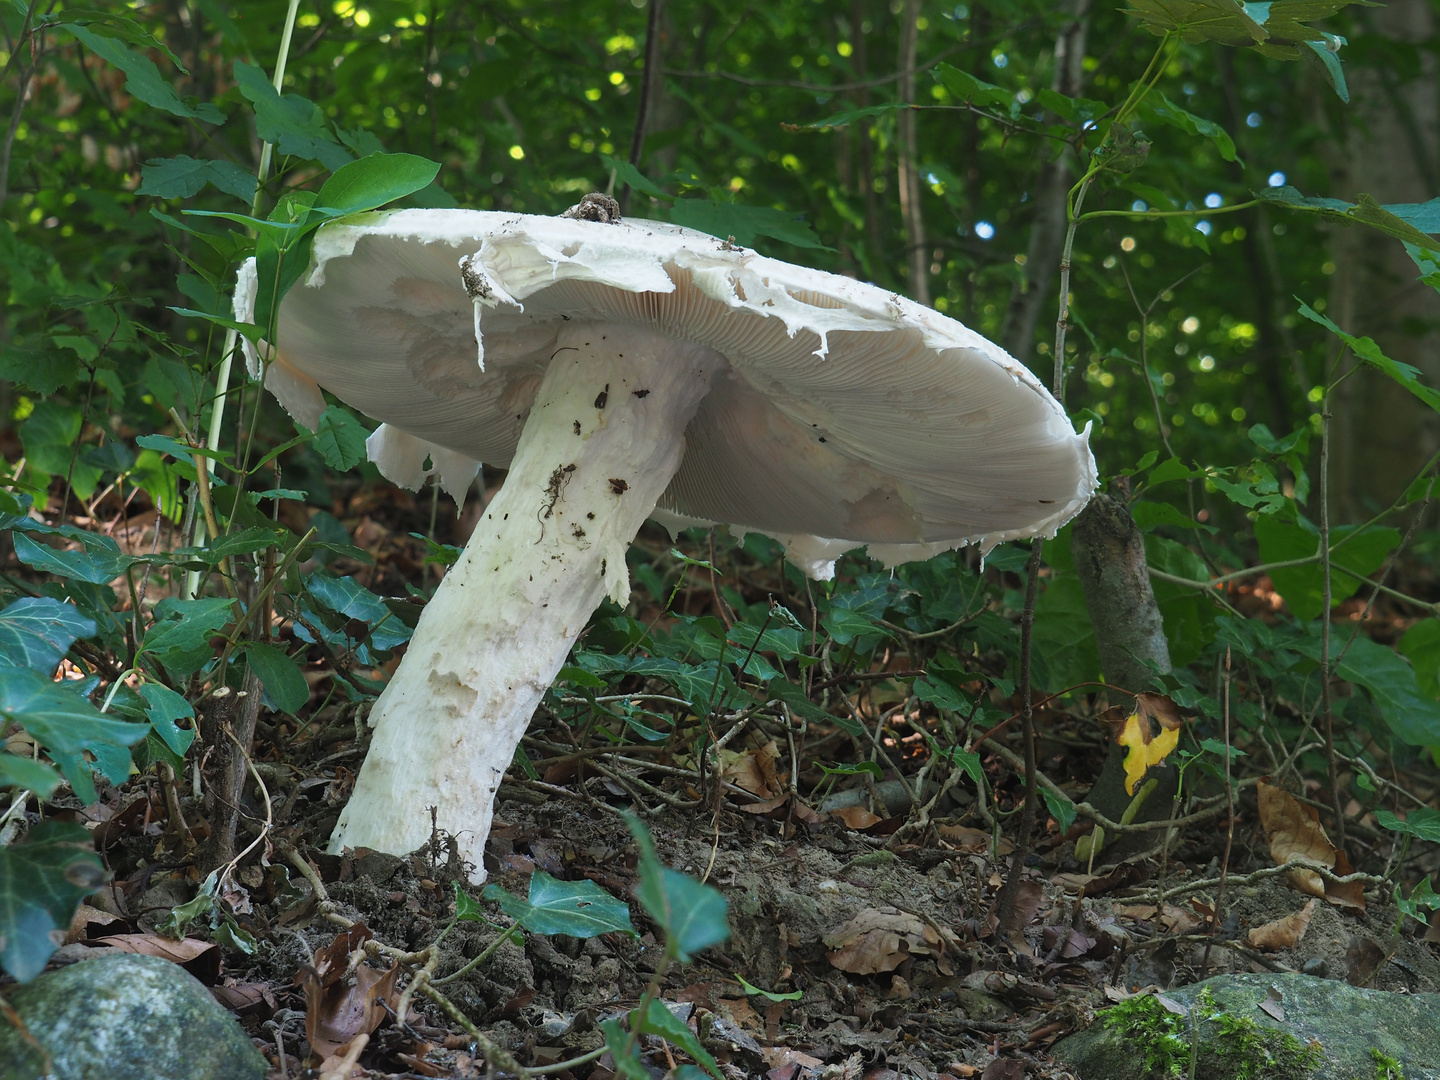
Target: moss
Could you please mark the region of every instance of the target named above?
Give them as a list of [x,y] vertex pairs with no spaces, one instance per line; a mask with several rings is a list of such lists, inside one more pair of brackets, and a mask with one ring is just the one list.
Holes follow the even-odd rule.
[[1171,1012],[1153,995],[1132,998],[1107,1011],[1105,1025],[1118,1030],[1130,1045],[1143,1051],[1145,1075],[1150,1080],[1190,1078],[1192,1053],[1198,1054],[1194,1072],[1195,1080],[1306,1080],[1322,1062],[1322,1048],[1318,1043],[1302,1044],[1293,1035],[1262,1026],[1253,1020],[1221,1010],[1207,989],[1200,994],[1196,1022],[1202,1026],[1193,1028],[1188,1018]]
[[1370,1052],[1375,1062],[1374,1080],[1405,1080],[1403,1069],[1400,1062],[1394,1058],[1384,1054],[1380,1050],[1372,1048]]

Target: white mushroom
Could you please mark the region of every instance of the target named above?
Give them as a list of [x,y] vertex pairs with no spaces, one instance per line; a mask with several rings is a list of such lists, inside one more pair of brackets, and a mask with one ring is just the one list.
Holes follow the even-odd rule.
[[620,223],[470,211],[410,210],[372,214],[323,227],[315,237],[312,269],[281,305],[276,353],[264,381],[298,422],[315,429],[326,391],[383,423],[368,443],[371,458],[393,481],[416,488],[429,467],[459,497],[484,460],[510,472],[428,606],[398,670],[370,714],[373,742],[331,845],[408,853],[428,840],[434,806],[439,827],[454,834],[480,882],[494,795],[533,712],[601,598],[627,601],[626,548],[649,515],[684,524],[721,523],[779,538],[792,562],[816,579],[830,577],[837,556],[859,545],[890,566],[965,545],[1052,534],[1083,507],[1097,481],[1087,441],[1033,375],[1004,351],[954,320],[865,283],[769,259],[698,232],[644,220]]

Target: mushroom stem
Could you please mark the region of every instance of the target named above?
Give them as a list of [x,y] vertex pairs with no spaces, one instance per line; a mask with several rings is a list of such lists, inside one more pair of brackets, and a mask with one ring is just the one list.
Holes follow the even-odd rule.
[[331,850],[365,847],[405,855],[430,839],[432,804],[439,828],[455,836],[476,885],[485,879],[483,858],[495,794],[527,725],[593,611],[607,594],[623,605],[629,593],[625,556],[629,544],[680,466],[685,447],[684,431],[724,359],[710,350],[646,330],[615,323],[569,323],[560,334],[503,486],[422,615],[403,661],[369,715],[374,736],[353,794],[332,835]]

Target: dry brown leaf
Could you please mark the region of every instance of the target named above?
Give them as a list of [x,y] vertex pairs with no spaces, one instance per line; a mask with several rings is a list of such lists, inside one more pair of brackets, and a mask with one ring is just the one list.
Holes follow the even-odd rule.
[[118,916],[85,903],[81,903],[72,919],[65,938],[65,945],[85,940],[88,936],[88,927],[92,924],[104,926],[118,922]]
[[1290,915],[1251,929],[1248,934],[1250,944],[1261,949],[1273,951],[1292,948],[1303,938],[1315,908],[1316,900],[1312,898],[1301,910]]
[[724,750],[720,752],[724,778],[763,799],[768,799],[783,791],[785,786],[779,779],[776,768],[780,755],[777,744],[773,740],[758,749],[739,752]]
[[[1336,883],[1326,880],[1325,885],[1325,898],[1333,904],[1362,913],[1366,908],[1363,882]],[[1344,851],[1338,849],[1334,869],[1337,875],[1346,876],[1354,872]]]
[[856,831],[863,831],[878,823],[884,819],[857,805],[844,807],[830,811],[830,816],[842,822],[849,828]]
[[1002,927],[1007,930],[1021,930],[1035,918],[1044,899],[1043,887],[1035,879],[1026,878],[1019,882],[1016,889],[1013,908],[1008,912]]
[[86,944],[107,946],[123,952],[152,956],[167,960],[184,968],[207,986],[212,986],[219,978],[221,956],[215,943],[189,938],[179,941],[157,935],[139,934],[121,934],[92,939]]
[[1351,985],[1363,987],[1369,984],[1375,973],[1386,958],[1385,950],[1369,938],[1359,935],[1352,935],[1348,942],[1346,956],[1347,969],[1346,978]]
[[941,952],[945,946],[938,933],[915,916],[893,909],[864,909],[849,920],[834,933],[823,937],[823,943],[833,951],[827,956],[831,965],[839,970],[857,974],[873,974],[892,971],[912,955],[927,955]]
[[341,1048],[349,1045],[357,1036],[373,1032],[398,1005],[400,995],[396,985],[400,971],[397,963],[384,973],[363,963],[363,944],[371,935],[364,923],[358,923],[315,954],[312,968],[301,972],[296,980],[303,983],[306,1002],[306,1034],[315,1056],[324,1059],[343,1055]]
[[784,807],[791,797],[787,794],[782,794],[772,798],[763,800],[759,802],[741,805],[734,807],[741,812],[757,815],[770,815]]
[[[1273,984],[1268,990],[1266,998],[1258,1004],[1259,1008],[1278,1022],[1285,1022],[1285,1011],[1283,1005],[1283,995]],[[1306,906],[1313,907],[1314,899]]]
[[[1180,934],[1190,933],[1201,924],[1201,919],[1191,912],[1177,905],[1165,904],[1158,915],[1158,921],[1169,931]],[[1143,921],[1157,921],[1157,912],[1154,905],[1124,904],[1113,907],[1113,914]]]
[[[1297,859],[1303,859],[1331,867],[1335,865],[1337,850],[1330,841],[1319,821],[1315,810],[1301,803],[1281,788],[1262,780],[1256,785],[1261,824],[1268,838],[1272,858],[1278,866]],[[1324,880],[1316,872],[1297,868],[1288,875],[1291,882],[1297,889],[1310,895],[1323,897],[1325,893]]]

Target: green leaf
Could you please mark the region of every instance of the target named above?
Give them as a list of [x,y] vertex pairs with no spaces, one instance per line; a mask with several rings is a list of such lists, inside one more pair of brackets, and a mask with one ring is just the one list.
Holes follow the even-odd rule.
[[[1440,746],[1440,703],[1421,695],[1414,671],[1405,658],[1360,633],[1352,641],[1348,650],[1334,667],[1338,676],[1367,690],[1381,716],[1396,738],[1411,746]],[[1320,644],[1318,626],[1311,626],[1306,636],[1296,643],[1300,651],[1313,660],[1319,660]]]
[[1440,842],[1440,811],[1427,807],[1422,807],[1410,811],[1404,820],[1392,812],[1380,809],[1375,812],[1377,820],[1384,828],[1431,842]]
[[[179,57],[161,41],[132,19],[96,10],[67,6],[63,13],[65,22],[90,28],[103,37],[114,38],[136,46],[142,50],[154,49],[162,53],[182,74],[189,74]],[[17,9],[23,14],[28,6],[25,0],[14,0]]]
[[1347,105],[1350,101],[1350,96],[1342,64],[1338,54],[1339,48],[1348,43],[1342,35],[1325,34],[1323,41],[1308,41],[1304,42],[1313,52],[1320,62],[1328,80],[1339,98]]
[[[377,649],[390,650],[410,639],[412,629],[392,614],[390,609],[380,597],[361,586],[352,578],[316,573],[304,579],[305,588],[319,603],[340,615],[364,622],[368,628],[367,640]],[[342,635],[339,640],[346,640]]]
[[971,702],[964,697],[962,693],[943,680],[933,680],[921,677],[915,680],[911,690],[918,699],[950,711],[963,713],[969,710]]
[[38,394],[49,395],[64,387],[71,386],[80,381],[86,370],[73,350],[53,348],[47,345],[39,348],[29,348],[13,342],[7,342],[4,352],[0,352],[0,377],[20,384]]
[[98,534],[77,532],[74,538],[82,544],[82,551],[59,550],[38,542],[26,535],[15,535],[13,539],[17,557],[27,565],[40,572],[100,585],[105,584],[124,574],[127,568],[143,560],[122,553],[113,539]]
[[89,762],[84,758],[87,751],[96,759],[95,764],[113,784],[126,779],[130,766],[128,747],[144,738],[149,727],[117,720],[103,715],[76,690],[30,669],[0,668],[0,714],[25,729],[57,764],[82,803],[89,804],[97,799]]
[[441,165],[425,158],[409,154],[375,153],[342,166],[323,184],[312,211],[335,217],[373,210],[428,186],[438,174]]
[[153,107],[182,118],[199,120],[209,124],[223,124],[226,116],[213,104],[183,100],[173,86],[163,77],[151,59],[128,48],[113,37],[107,37],[76,24],[60,23],[55,27],[67,31],[94,53],[126,74],[126,91],[134,97]]
[[1058,795],[1047,788],[1041,787],[1041,794],[1051,815],[1056,821],[1058,830],[1062,835],[1067,833],[1076,818],[1078,811],[1073,801]]
[[1303,196],[1297,189],[1287,185],[1279,188],[1268,188],[1252,193],[1258,198],[1299,210],[1342,219],[1349,223],[1358,221],[1421,249],[1440,250],[1440,241],[1427,233],[1440,231],[1440,199],[1421,204],[1401,204],[1381,205],[1370,195],[1360,194],[1354,204],[1334,199]]
[[231,601],[224,598],[203,598],[187,601],[167,597],[155,606],[155,621],[147,630],[142,640],[140,652],[149,655],[176,674],[189,674],[200,669],[214,655],[209,638],[232,619],[234,613]]
[[318,161],[328,169],[337,170],[353,159],[353,155],[341,145],[319,106],[297,94],[280,95],[263,71],[241,60],[234,64],[234,74],[239,90],[254,106],[257,132],[262,140],[273,143],[280,153]]
[[1143,118],[1172,126],[1192,135],[1204,137],[1214,143],[1222,158],[1227,161],[1238,162],[1233,140],[1220,125],[1191,113],[1177,105],[1162,93],[1148,97],[1140,112]]
[[137,690],[146,703],[146,714],[154,731],[170,750],[182,758],[196,737],[193,728],[181,729],[175,721],[182,719],[194,719],[194,709],[182,695],[159,683],[146,682]]
[[670,218],[674,223],[724,239],[732,237],[739,246],[752,246],[757,238],[767,237],[804,249],[833,250],[822,243],[807,223],[798,215],[771,207],[759,207],[719,201],[686,198],[676,201],[669,210]]
[[460,883],[457,881],[452,883],[453,887],[456,907],[455,917],[457,921],[476,921],[489,923],[477,902],[462,889]]
[[73,822],[45,821],[33,826],[23,842],[0,847],[0,965],[23,984],[38,975],[58,946],[58,938],[67,929],[80,901],[100,887],[108,876],[95,850],[88,830]]
[[703,1046],[694,1032],[669,1009],[665,1002],[657,998],[651,998],[643,1013],[637,1008],[630,1013],[630,1027],[641,1034],[661,1037],[680,1048],[717,1080],[726,1080],[714,1058]]
[[636,895],[643,907],[665,934],[667,950],[679,961],[688,962],[694,953],[729,938],[728,907],[724,898],[717,890],[661,864],[657,856],[648,830],[636,816],[626,813],[626,821],[639,849],[640,884]]
[[[1332,604],[1339,604],[1357,592],[1364,578],[1379,569],[1388,554],[1401,540],[1400,532],[1391,528],[1372,528],[1358,534],[1355,526],[1341,526],[1331,530],[1332,557],[1331,588]],[[1307,558],[1316,554],[1319,544],[1318,530],[1303,518],[1293,522],[1283,520],[1284,515],[1261,515],[1254,524],[1262,562],[1268,563]],[[1297,619],[1307,622],[1320,616],[1323,599],[1323,570],[1318,561],[1313,564],[1272,569],[1270,575],[1275,587]]]
[[251,669],[260,680],[266,692],[279,711],[293,715],[308,702],[310,694],[309,685],[296,662],[284,650],[262,643],[249,643],[244,648],[243,653]]
[[1398,646],[1401,653],[1409,659],[1414,668],[1420,689],[1429,697],[1440,698],[1440,619],[1428,618],[1415,623],[1401,639]]
[[0,611],[0,666],[31,668],[46,674],[52,673],[75,640],[92,636],[98,631],[95,622],[80,612],[74,605],[43,597],[18,599]]
[[778,993],[762,989],[750,983],[742,976],[737,973],[735,977],[742,987],[747,995],[755,995],[762,996],[774,1002],[801,1000],[804,992],[800,990],[787,993]]
[[[822,120],[798,126],[799,131],[825,131],[844,128],[860,120],[904,110],[915,109],[919,106],[903,102],[893,102],[847,110],[833,115]],[[1007,101],[1010,95],[1006,94]]]
[[1421,371],[1413,366],[1387,358],[1372,338],[1348,334],[1327,318],[1301,302],[1299,311],[1301,315],[1331,331],[1353,350],[1357,358],[1381,371],[1435,411],[1440,412],[1440,392],[1420,382]]
[[1428,921],[1427,911],[1440,909],[1440,894],[1436,893],[1431,885],[1431,878],[1428,874],[1411,892],[1410,897],[1403,897],[1398,884],[1393,892],[1397,906],[1403,913],[1423,923]]
[[[934,76],[959,102],[966,102],[980,106],[1008,108],[1015,97],[1011,91],[979,79],[947,63],[940,63],[935,67]],[[1061,111],[1047,104],[1054,111]]]
[[251,173],[231,162],[220,160],[197,159],[184,155],[165,159],[150,159],[142,168],[142,182],[137,193],[165,199],[190,198],[198,193],[209,184],[250,204],[253,200],[256,187],[256,179]]
[[637,193],[668,202],[674,197],[669,195],[661,188],[642,174],[635,166],[626,161],[602,153],[600,156],[605,166],[615,172],[617,181],[625,184]]
[[329,405],[322,414],[315,433],[314,447],[330,467],[342,471],[349,471],[366,459],[366,441],[370,433],[353,414],[340,405]]
[[49,399],[38,403],[19,430],[29,466],[42,472],[69,478],[73,489],[83,498],[89,498],[97,487],[101,476],[101,470],[76,459],[75,450],[81,439],[82,419],[80,410],[59,400]]
[[1332,15],[1353,3],[1363,6],[1375,6],[1362,0],[1280,0],[1263,3],[1242,3],[1238,0],[1133,0],[1125,13],[1138,18],[1146,29],[1157,36],[1177,31],[1186,42],[1214,41],[1229,46],[1263,47],[1264,55],[1293,60],[1298,54],[1291,43],[1324,39],[1326,34],[1305,24]]
[[569,882],[559,880],[537,869],[531,875],[528,900],[520,899],[498,885],[487,885],[483,897],[496,903],[527,931],[543,935],[562,934],[577,938],[589,938],[612,932],[623,932],[635,935],[626,904],[588,880]]
[[48,798],[63,780],[58,773],[44,763],[0,750],[0,786],[11,786],[32,791],[42,799]]
[[[1161,579],[1152,579],[1152,586],[1157,605],[1162,615],[1163,627],[1173,665],[1178,668],[1192,663],[1215,637],[1216,607],[1203,588],[1194,588]],[[1183,544],[1149,533],[1144,540],[1148,565],[1169,574],[1190,580],[1203,582],[1209,579],[1209,570],[1200,556]],[[1138,504],[1154,506],[1167,504]]]
[[653,1080],[652,1075],[640,1058],[636,1049],[632,1047],[629,1035],[617,1019],[612,1018],[602,1021],[600,1026],[605,1038],[605,1044],[612,1057],[616,1074],[626,1080]]

